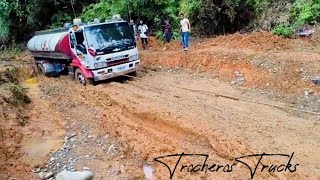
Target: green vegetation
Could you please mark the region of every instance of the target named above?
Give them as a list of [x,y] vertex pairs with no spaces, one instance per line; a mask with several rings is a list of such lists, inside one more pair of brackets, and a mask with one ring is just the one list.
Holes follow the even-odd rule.
[[282,25],[278,26],[272,30],[272,33],[276,35],[283,36],[287,38],[288,38],[294,35],[294,30],[291,26],[287,25]]
[[84,7],[82,15],[81,15],[84,20],[87,21],[91,21],[95,18],[98,18],[103,21],[111,18],[113,14],[124,14],[126,13],[127,1],[125,0],[113,0],[115,1],[109,0],[101,0],[101,1],[95,4],[91,4],[88,6]]
[[3,107],[5,107],[2,112],[4,115],[4,117],[8,117],[8,114],[12,114],[12,109],[16,110],[15,116],[15,120],[21,125],[23,126],[25,125],[27,121],[27,117],[24,112],[24,110],[31,101],[31,100],[27,94],[27,89],[23,88],[19,83],[18,78],[20,73],[21,73],[18,68],[14,66],[10,66],[9,68],[3,69],[0,70],[0,102]]
[[293,3],[293,7],[291,13],[291,14],[293,21],[293,25],[295,26],[299,26],[307,24],[314,24],[319,20],[320,12],[320,0],[297,0]]
[[0,10],[1,8],[0,15],[0,39],[3,38],[7,37],[9,33],[8,19],[9,17],[8,11],[9,7],[8,6],[8,2],[7,2],[4,0],[0,0]]
[[31,99],[27,96],[26,92],[27,93],[26,89],[25,89],[20,86],[17,78],[19,73],[18,70],[18,68],[13,66],[9,66],[5,71],[0,72],[0,85],[7,83],[9,84],[9,88],[13,95],[14,101],[11,102],[16,105],[20,105],[27,104],[31,102]]
[[15,99],[15,103],[20,104],[27,104],[31,102],[31,99],[27,96],[26,92],[27,93],[26,89],[23,88],[19,85],[15,83],[10,83],[10,90],[13,94]]
[[262,12],[265,8],[273,2],[275,1],[273,0],[268,0],[270,1],[266,0],[247,0],[247,2],[246,3],[250,5],[253,9],[256,14],[257,12],[257,14]]
[[290,14],[291,24],[287,25],[281,25],[276,27],[272,32],[277,35],[280,35],[286,37],[290,37],[294,34],[295,30],[305,26],[306,25],[312,25],[316,24],[319,20],[320,16],[320,0],[295,0],[292,6]]
[[70,22],[70,21],[72,18],[69,14],[65,13],[61,13],[57,14],[54,14],[51,19],[52,21],[52,23],[50,27],[51,28],[61,27],[61,25],[63,25],[65,23]]
[[17,83],[17,81],[16,77],[18,72],[16,67],[12,66],[8,68],[5,74],[5,75],[9,80],[9,82],[16,83]]
[[191,22],[194,29],[192,32],[202,36],[211,36],[226,33],[230,33],[241,30],[249,24],[274,3],[288,3],[292,4],[290,11],[290,24],[286,25],[277,25],[273,31],[275,34],[287,36],[291,34],[289,31],[307,24],[315,24],[320,19],[320,0],[242,0],[220,0],[216,1],[208,0],[114,0],[74,0],[70,1],[56,0],[52,1],[32,0],[28,1],[10,0],[0,0],[0,46],[6,42],[22,42],[28,40],[33,31],[62,26],[65,22],[72,22],[72,18],[79,17],[86,21],[91,21],[95,18],[99,18],[102,22],[115,14],[120,14],[128,20],[128,13],[132,19],[136,20],[143,19],[153,30],[158,37],[161,37],[161,24],[164,19],[169,19],[176,33],[179,31],[179,21],[178,14],[181,12],[187,15]]
[[1,45],[1,40],[0,42],[0,60],[11,60],[19,54],[24,51],[26,47],[25,46],[24,44],[17,44],[14,42],[6,46],[5,45]]
[[8,55],[16,55],[20,53],[25,49],[25,45],[23,44],[17,44],[14,42],[12,43],[8,46],[7,46],[0,51],[0,53],[2,53]]

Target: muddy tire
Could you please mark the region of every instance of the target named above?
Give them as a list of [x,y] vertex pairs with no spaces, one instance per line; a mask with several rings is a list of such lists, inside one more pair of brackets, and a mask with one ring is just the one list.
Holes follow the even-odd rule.
[[89,85],[94,85],[94,83],[93,79],[89,79],[85,77],[84,73],[78,68],[77,70],[76,68],[75,75],[75,79],[76,81],[84,86]]
[[38,63],[37,66],[37,72],[42,75],[45,76],[46,76],[44,68],[42,64],[40,63]]

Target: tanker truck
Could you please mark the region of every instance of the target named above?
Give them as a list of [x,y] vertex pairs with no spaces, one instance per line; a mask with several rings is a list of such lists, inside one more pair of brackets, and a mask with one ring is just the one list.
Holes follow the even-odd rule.
[[84,23],[74,20],[73,24],[66,27],[36,32],[34,37],[29,40],[27,46],[33,57],[36,65],[42,74],[49,77],[56,76],[63,74],[67,74],[83,85],[93,84],[94,82],[108,79],[130,73],[134,74],[140,65],[140,61],[137,48],[136,40],[128,23],[122,19],[116,18],[102,23],[98,22]]

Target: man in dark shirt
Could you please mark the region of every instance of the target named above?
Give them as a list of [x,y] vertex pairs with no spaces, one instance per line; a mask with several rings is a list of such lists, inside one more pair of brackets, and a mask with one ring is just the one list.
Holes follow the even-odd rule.
[[171,24],[170,25],[169,20],[167,20],[165,21],[164,30],[164,36],[167,43],[168,41],[168,44],[171,40],[173,34]]

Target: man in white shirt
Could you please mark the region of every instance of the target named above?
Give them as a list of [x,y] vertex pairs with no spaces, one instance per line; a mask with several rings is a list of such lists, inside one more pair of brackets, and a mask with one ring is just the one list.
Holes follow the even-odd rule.
[[146,47],[148,44],[148,39],[147,41],[148,35],[147,36],[148,30],[148,26],[146,24],[145,25],[141,19],[140,22],[140,23],[138,27],[139,34],[142,42],[143,49],[146,49]]
[[180,14],[180,32],[182,36],[182,40],[183,48],[186,52],[187,51],[189,46],[189,38],[191,26],[189,20],[183,15],[185,14]]

